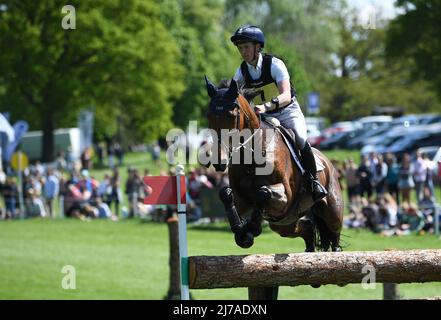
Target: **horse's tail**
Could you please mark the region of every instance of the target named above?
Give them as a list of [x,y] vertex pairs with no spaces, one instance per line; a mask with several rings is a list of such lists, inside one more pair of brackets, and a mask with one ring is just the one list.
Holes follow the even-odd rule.
[[316,214],[314,209],[312,209],[313,215],[313,227],[314,241],[314,245],[317,251],[328,251],[331,245],[331,234],[325,222],[321,217]]

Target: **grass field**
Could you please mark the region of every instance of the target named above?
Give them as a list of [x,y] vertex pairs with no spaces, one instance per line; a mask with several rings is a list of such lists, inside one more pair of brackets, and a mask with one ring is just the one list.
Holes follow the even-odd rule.
[[[31,219],[27,220],[0,221],[0,299],[162,299],[168,290],[169,273],[168,266],[168,240],[166,224],[133,220],[108,221],[102,220],[87,221],[64,219]],[[284,239],[266,229],[250,250],[244,250],[237,247],[231,234],[225,224],[204,226],[190,226],[188,231],[189,255],[221,255],[259,253],[281,253],[302,252],[304,248],[303,239]],[[441,248],[441,240],[432,235],[385,238],[363,231],[344,230],[342,238],[346,251],[364,250]],[[280,288],[279,299],[382,299],[382,285],[378,284],[375,290],[365,290],[359,285],[349,285],[343,288],[336,286],[326,286],[316,289],[306,286]],[[124,165],[120,170],[124,185],[128,165],[143,170],[147,167],[153,175],[167,169],[167,164],[154,165],[148,154],[137,153],[128,155]],[[441,283],[399,285],[400,294],[406,298],[441,296]],[[195,299],[247,299],[247,289],[235,289],[198,290],[191,293]],[[76,290],[62,290],[62,280],[65,275],[61,271],[65,265],[74,266],[76,273]],[[342,159],[352,155],[357,162],[358,152],[335,151],[326,154],[331,158]],[[100,180],[109,169],[95,169],[91,173]],[[440,199],[440,188],[436,199]]]
[[[32,219],[0,222],[0,299],[162,299],[168,288],[168,243],[167,228],[165,224],[135,220],[122,220],[117,222],[100,220],[90,221],[53,219]],[[250,250],[244,250],[237,247],[225,224],[204,227],[198,226],[189,227],[188,238],[190,255],[226,255],[233,254],[302,252],[304,248],[302,239],[284,239],[266,229]],[[441,248],[441,240],[432,235],[385,238],[363,231],[344,230],[342,238],[346,246],[345,251],[367,250]],[[281,287],[279,294],[279,299],[382,299],[382,285],[378,284],[375,290],[366,290],[355,284],[343,288],[330,285],[315,289],[308,286],[292,287]],[[399,285],[399,292],[406,298],[441,296],[441,283]],[[192,290],[192,294],[195,299],[247,299],[247,289]],[[62,280],[65,275],[61,272],[64,265],[74,266],[76,273],[76,290],[62,290]]]

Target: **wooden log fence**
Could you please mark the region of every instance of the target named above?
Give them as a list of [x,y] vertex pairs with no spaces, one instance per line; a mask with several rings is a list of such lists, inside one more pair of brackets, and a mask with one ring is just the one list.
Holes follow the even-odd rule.
[[361,283],[366,276],[374,276],[375,283],[393,283],[436,282],[441,281],[441,250],[410,250],[400,251],[345,252],[332,252],[281,254],[262,254],[227,256],[197,256],[189,257],[189,285],[191,289],[233,288],[237,287],[260,288],[276,288],[280,286],[317,285],[333,284],[342,286],[353,283]]

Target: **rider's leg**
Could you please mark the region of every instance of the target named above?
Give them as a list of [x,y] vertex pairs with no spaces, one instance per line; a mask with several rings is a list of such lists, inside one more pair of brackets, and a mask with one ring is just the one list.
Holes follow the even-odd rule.
[[307,186],[308,186],[312,195],[314,202],[318,201],[327,195],[327,191],[319,182],[317,178],[317,172],[315,160],[312,150],[309,144],[306,140],[307,136],[306,124],[304,116],[297,101],[295,99],[293,105],[283,109],[277,117],[284,127],[291,129],[295,132],[296,140],[297,145],[301,151],[301,162],[306,172],[306,176],[308,180]]

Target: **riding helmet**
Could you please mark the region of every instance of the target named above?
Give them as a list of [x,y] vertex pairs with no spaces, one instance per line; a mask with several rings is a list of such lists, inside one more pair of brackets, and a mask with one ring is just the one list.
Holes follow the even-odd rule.
[[235,45],[236,45],[242,42],[246,42],[248,41],[260,43],[263,49],[265,41],[264,34],[260,28],[256,26],[246,25],[245,25],[238,28],[230,39]]

